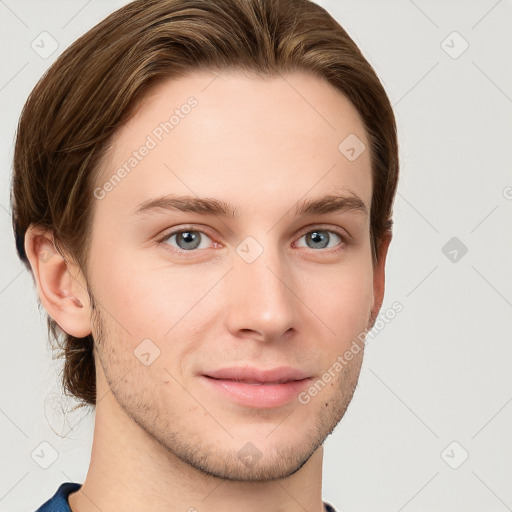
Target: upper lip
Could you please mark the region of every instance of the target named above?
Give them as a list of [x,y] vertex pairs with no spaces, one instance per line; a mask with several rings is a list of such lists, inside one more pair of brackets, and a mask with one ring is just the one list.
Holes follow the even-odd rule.
[[309,378],[309,375],[303,371],[291,367],[283,366],[270,369],[261,369],[245,366],[247,367],[232,367],[209,371],[203,375],[217,379],[230,380],[235,380],[247,382],[276,383],[281,383]]

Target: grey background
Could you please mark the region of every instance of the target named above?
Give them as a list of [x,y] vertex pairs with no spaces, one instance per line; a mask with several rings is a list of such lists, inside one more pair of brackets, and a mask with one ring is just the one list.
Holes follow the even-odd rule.
[[[512,334],[511,224],[512,214],[512,71],[510,56],[512,45],[512,1],[320,1],[349,32],[378,73],[394,105],[399,127],[401,177],[395,207],[395,232],[388,259],[385,310],[398,300],[404,309],[368,342],[359,386],[347,414],[325,444],[323,498],[342,511],[512,511]],[[32,511],[49,498],[63,481],[83,482],[87,472],[92,439],[93,414],[82,411],[68,412],[73,403],[61,396],[58,374],[62,363],[53,360],[47,345],[44,315],[38,312],[32,279],[15,255],[9,208],[9,188],[14,135],[21,108],[34,85],[58,54],[88,29],[126,2],[120,0],[58,1],[0,0],[0,103],[1,121],[0,150],[1,167],[0,226],[2,264],[0,268],[0,311],[2,324],[0,402],[0,510]],[[43,59],[30,45],[45,30],[59,43],[57,51]]]

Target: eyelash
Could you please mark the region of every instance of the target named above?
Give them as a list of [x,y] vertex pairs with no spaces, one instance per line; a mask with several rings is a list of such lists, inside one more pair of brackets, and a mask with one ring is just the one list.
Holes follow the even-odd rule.
[[[164,243],[174,235],[181,233],[188,232],[200,233],[200,234],[212,239],[206,232],[196,228],[193,226],[182,226],[179,228],[168,232],[156,241],[164,247],[164,250],[170,251],[174,254],[192,254],[206,249],[197,249],[185,250],[177,248],[170,248],[169,244]],[[335,253],[340,251],[350,243],[349,236],[340,230],[337,230],[320,226],[314,226],[302,232],[298,239],[299,240],[306,235],[316,231],[325,232],[338,236],[341,241],[335,248],[319,249],[315,249],[309,248],[310,251],[317,252],[322,252]],[[217,241],[212,243],[218,245]]]

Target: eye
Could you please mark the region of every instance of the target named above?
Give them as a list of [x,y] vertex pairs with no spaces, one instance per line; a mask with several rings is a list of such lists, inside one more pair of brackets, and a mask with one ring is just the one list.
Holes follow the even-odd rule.
[[180,251],[192,251],[196,249],[206,249],[210,247],[208,239],[211,243],[211,239],[202,231],[191,229],[181,229],[168,233],[161,239],[159,241]]
[[[192,252],[206,249],[219,247],[221,245],[212,240],[206,233],[200,230],[184,227],[167,233],[157,241],[168,250],[179,253]],[[318,227],[305,232],[293,245],[295,247],[304,247],[315,250],[324,249],[328,250],[330,249],[339,250],[349,243],[348,237],[340,232],[330,229],[325,229]]]
[[307,247],[313,249],[329,249],[341,246],[345,244],[347,240],[342,234],[332,230],[324,229],[314,229],[301,236],[300,240],[304,239],[306,244],[307,245],[297,245],[303,247]]

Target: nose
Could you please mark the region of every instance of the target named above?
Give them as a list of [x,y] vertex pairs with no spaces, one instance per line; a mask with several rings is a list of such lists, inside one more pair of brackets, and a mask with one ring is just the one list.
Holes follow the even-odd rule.
[[285,260],[284,256],[279,254],[277,247],[273,249],[266,247],[260,255],[253,261],[237,254],[234,259],[234,269],[228,274],[226,283],[228,296],[226,303],[226,319],[228,330],[236,337],[252,338],[262,341],[276,341],[298,329],[299,325],[301,301],[295,290],[293,270]]

